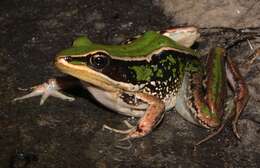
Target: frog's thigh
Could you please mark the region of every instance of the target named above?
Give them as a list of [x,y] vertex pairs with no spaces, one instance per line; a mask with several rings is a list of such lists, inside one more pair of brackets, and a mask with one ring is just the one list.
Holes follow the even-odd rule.
[[133,106],[126,104],[128,103],[123,102],[119,95],[118,94],[120,93],[114,92],[108,92],[103,90],[89,85],[90,86],[87,86],[88,91],[93,95],[96,100],[108,108],[121,114],[129,116],[138,117],[142,117],[144,114],[148,105],[146,104],[142,104],[138,106]]

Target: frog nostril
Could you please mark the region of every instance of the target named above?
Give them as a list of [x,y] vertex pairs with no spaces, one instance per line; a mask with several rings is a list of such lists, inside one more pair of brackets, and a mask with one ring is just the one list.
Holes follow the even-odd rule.
[[68,56],[64,57],[64,60],[67,62],[71,62],[72,61],[72,57],[71,56]]

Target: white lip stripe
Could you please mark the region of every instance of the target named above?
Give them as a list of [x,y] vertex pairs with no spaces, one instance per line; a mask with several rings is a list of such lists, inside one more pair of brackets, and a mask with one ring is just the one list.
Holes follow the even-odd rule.
[[[130,83],[119,82],[112,79],[100,73],[98,73],[97,77],[99,76],[100,78],[104,80],[111,85],[115,85],[113,86],[120,88],[124,90],[131,91],[137,91],[141,88],[137,85],[134,85]],[[94,74],[97,72],[85,66],[78,66],[70,64],[63,59],[65,58],[61,58],[57,60],[57,67],[62,70],[61,71],[65,73],[70,73],[63,70],[58,66],[62,66],[67,68],[76,69],[83,71],[85,71]],[[93,80],[98,80],[98,78],[97,78]],[[73,76],[73,75],[71,72],[70,74]],[[87,82],[89,81],[84,81]],[[77,77],[76,75],[75,77]]]

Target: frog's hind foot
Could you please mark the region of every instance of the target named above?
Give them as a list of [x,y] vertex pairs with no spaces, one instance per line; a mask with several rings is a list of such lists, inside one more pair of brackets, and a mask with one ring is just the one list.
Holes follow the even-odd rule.
[[[201,140],[195,144],[195,147],[207,141],[220,133],[223,129],[228,120],[234,115],[234,109],[235,105],[233,100],[232,99],[228,99],[226,104],[225,107],[226,114],[224,115],[222,120],[223,120],[221,125],[217,128],[217,130],[213,132],[206,137]],[[239,139],[239,135],[237,131],[236,122],[231,123],[233,124],[233,131],[236,137]]]
[[225,123],[222,123],[224,124],[220,124],[222,125],[215,131],[210,134],[206,137],[201,140],[194,145],[195,147],[200,145],[205,142],[219,134],[223,129],[225,125]]

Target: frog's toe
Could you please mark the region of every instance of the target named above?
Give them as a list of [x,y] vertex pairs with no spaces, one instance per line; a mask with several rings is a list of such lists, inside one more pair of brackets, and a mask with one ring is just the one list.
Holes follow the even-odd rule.
[[135,130],[131,130],[125,138],[120,139],[120,141],[123,141],[131,139],[139,138],[144,136],[147,135],[143,133],[138,131],[137,129],[133,129]]
[[70,101],[74,101],[75,99],[75,98],[67,96],[60,92],[59,91],[50,89],[51,90],[46,89],[46,90],[42,95],[40,102],[40,105],[43,105],[44,103],[47,99],[47,98],[51,96],[62,99],[63,100]]
[[130,139],[140,138],[145,136],[149,133],[150,133],[151,130],[140,129],[142,128],[139,127],[137,127],[134,129],[130,132],[129,131],[128,135],[124,138],[120,140],[122,141]]
[[201,140],[194,145],[197,146],[198,146],[203,143],[214,137],[220,133],[223,129],[225,125],[225,123],[222,123],[216,131],[214,131],[206,137]]
[[[31,93],[27,94],[23,96],[19,97],[13,99],[13,102],[20,100],[27,99],[32,97],[39,96],[44,94],[44,87],[43,85],[45,84],[36,86],[30,88],[31,91],[32,89]],[[25,90],[30,90],[28,89],[22,89]]]
[[32,97],[38,96],[42,94],[43,93],[38,90],[35,90],[30,93],[20,97],[14,98],[12,101],[14,102],[20,100],[26,99]]
[[129,123],[125,120],[124,122],[129,129],[123,130],[113,128],[106,125],[103,125],[103,128],[106,129],[107,129],[114,132],[122,134],[127,134],[127,136],[126,137],[119,140],[119,141],[123,141],[131,139],[138,138],[142,137],[148,134],[151,130],[146,128],[147,127],[143,127],[139,125],[138,126],[134,126]]
[[111,127],[107,125],[103,125],[103,128],[111,131],[114,132],[122,134],[128,134],[134,130],[135,130],[135,127],[130,128],[125,130],[116,129]]
[[237,126],[237,122],[233,121],[232,123],[233,131],[235,135],[239,140],[240,138],[240,136],[238,132]]

